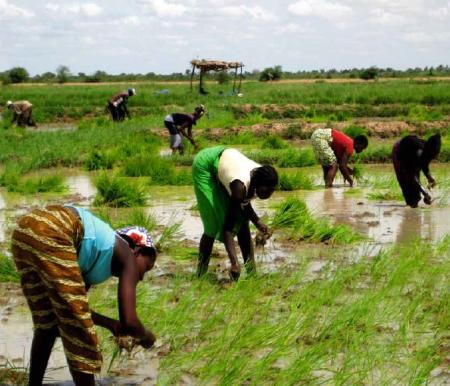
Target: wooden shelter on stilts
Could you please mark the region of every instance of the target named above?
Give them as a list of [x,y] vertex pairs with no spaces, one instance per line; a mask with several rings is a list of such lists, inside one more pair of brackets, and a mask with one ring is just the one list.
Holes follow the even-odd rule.
[[244,65],[240,62],[231,62],[219,61],[207,60],[201,59],[203,60],[191,60],[192,70],[191,74],[190,83],[191,91],[193,88],[193,81],[196,69],[199,69],[200,72],[199,77],[199,92],[202,94],[207,94],[203,87],[203,78],[204,74],[210,71],[214,71],[218,72],[223,71],[227,71],[234,68],[234,74],[233,87],[232,91],[234,95],[240,93],[241,89],[243,73],[243,69]]

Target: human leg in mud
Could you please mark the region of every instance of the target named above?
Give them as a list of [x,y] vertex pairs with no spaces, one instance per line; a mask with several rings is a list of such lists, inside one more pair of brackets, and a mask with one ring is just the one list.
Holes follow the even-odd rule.
[[249,227],[249,223],[247,220],[242,226],[240,230],[237,235],[239,247],[240,247],[244,262],[245,267],[248,274],[256,274],[256,265],[254,253],[254,248]]
[[335,163],[329,166],[321,166],[323,167],[324,177],[325,187],[330,189],[333,185],[334,180],[338,170],[338,165]]
[[205,234],[203,234],[200,241],[199,248],[199,257],[197,269],[197,274],[196,272],[197,277],[200,277],[207,273],[213,246],[215,239]]
[[112,105],[114,104],[110,102],[108,104],[108,109],[111,115],[112,120],[114,121],[118,121],[118,114],[116,106]]

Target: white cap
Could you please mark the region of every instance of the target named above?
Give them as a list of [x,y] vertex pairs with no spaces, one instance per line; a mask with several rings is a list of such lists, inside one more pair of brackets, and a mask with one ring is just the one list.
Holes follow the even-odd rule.
[[12,101],[8,100],[6,104],[6,107],[8,107],[12,105],[14,103]]

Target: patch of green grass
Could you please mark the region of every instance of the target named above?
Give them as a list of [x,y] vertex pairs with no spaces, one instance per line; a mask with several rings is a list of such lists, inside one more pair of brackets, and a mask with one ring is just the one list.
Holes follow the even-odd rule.
[[113,155],[112,152],[104,151],[100,151],[94,150],[88,156],[84,163],[86,169],[90,171],[94,170],[107,169],[112,169],[114,165],[117,161],[117,156]]
[[147,199],[145,190],[141,184],[129,180],[125,178],[113,175],[111,176],[103,172],[95,181],[95,185],[97,189],[97,194],[95,198],[94,205],[101,206],[124,207],[145,206]]
[[357,233],[347,226],[341,224],[333,225],[325,219],[315,218],[309,211],[304,201],[294,197],[290,197],[283,201],[278,207],[269,222],[271,228],[275,230],[280,229],[288,232],[289,237],[295,240],[311,242],[327,242],[339,244],[346,244],[362,240],[363,236]]
[[11,257],[0,253],[0,282],[18,282],[20,281],[20,277],[15,265]]
[[290,146],[278,136],[276,135],[268,135],[263,141],[261,147],[263,149],[284,149]]
[[125,176],[133,177],[144,176],[150,177],[149,184],[156,185],[192,185],[192,175],[190,170],[176,168],[174,161],[170,158],[164,158],[152,155],[138,155],[140,156],[125,160],[123,167],[123,172]]
[[[340,251],[334,250],[325,257],[328,262],[312,281],[308,274],[308,266],[311,258],[306,250],[299,259],[302,263],[295,267],[280,267],[279,271],[246,279],[242,278],[238,283],[225,287],[206,280],[189,280],[189,273],[179,270],[168,284],[155,290],[151,279],[138,285],[138,315],[157,335],[159,344],[170,349],[160,359],[158,371],[158,384],[179,384],[188,380],[196,384],[221,384],[225,385],[262,384],[292,385],[297,384],[377,384],[381,385],[404,384],[418,385],[432,383],[431,371],[439,366],[445,368],[450,302],[448,279],[450,272],[449,241],[444,241],[435,245],[424,242],[411,243],[382,252],[373,258],[361,256],[358,261],[347,264],[342,261]],[[90,299],[94,308],[107,314],[117,312],[115,289],[107,286],[95,287]]]
[[307,176],[304,172],[296,171],[298,172],[292,173],[281,172],[279,175],[279,191],[290,191],[302,189],[303,190],[309,190],[314,189],[313,179],[309,176]]
[[0,177],[0,185],[6,188],[8,192],[27,194],[31,194],[52,192],[59,193],[63,192],[67,189],[62,176],[55,174],[55,175],[32,177],[23,177],[20,168],[13,165],[9,165]]

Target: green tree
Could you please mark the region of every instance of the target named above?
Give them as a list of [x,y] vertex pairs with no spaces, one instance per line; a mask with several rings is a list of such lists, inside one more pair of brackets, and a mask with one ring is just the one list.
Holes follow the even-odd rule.
[[275,81],[281,79],[281,78],[283,74],[281,65],[277,65],[273,67],[266,68],[260,73],[259,80],[262,81]]
[[67,66],[63,65],[60,65],[56,70],[56,78],[59,83],[66,83],[71,75],[70,70]]
[[15,68],[11,68],[7,73],[7,77],[8,76],[11,83],[22,83],[28,80],[29,78],[29,74],[27,70],[25,68],[21,67],[13,67]]
[[366,80],[371,80],[376,79],[379,73],[379,72],[378,68],[374,67],[370,67],[370,68],[365,69],[361,72],[360,77],[361,79]]

